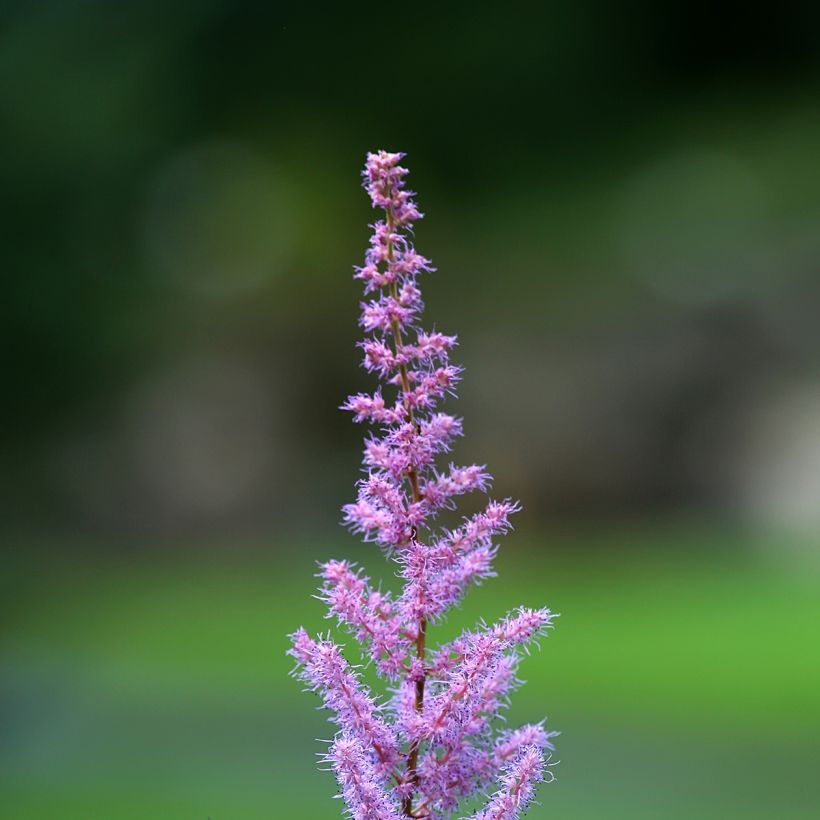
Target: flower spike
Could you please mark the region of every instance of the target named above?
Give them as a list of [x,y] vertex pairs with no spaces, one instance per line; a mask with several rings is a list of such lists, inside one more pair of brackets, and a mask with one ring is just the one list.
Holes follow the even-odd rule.
[[429,631],[475,585],[493,577],[498,538],[511,530],[510,518],[520,509],[518,502],[491,500],[452,531],[436,524],[443,510],[454,510],[463,494],[488,492],[492,479],[484,465],[440,463],[464,429],[461,419],[442,410],[442,401],[454,394],[463,370],[449,361],[457,336],[423,329],[420,279],[435,269],[413,246],[414,224],[423,217],[405,183],[404,154],[381,151],[368,154],[362,184],[382,216],[374,222],[363,265],[353,269],[364,290],[359,323],[366,335],[359,345],[364,369],[381,381],[375,391],[354,393],[341,406],[358,423],[371,426],[364,442],[363,477],[357,482],[357,498],[343,507],[343,523],[366,542],[375,541],[393,563],[404,588],[395,596],[375,588],[361,570],[348,561],[334,560],[321,564],[319,598],[327,607],[327,616],[352,634],[363,658],[389,686],[387,700],[374,696],[330,637],[312,637],[302,628],[292,634],[290,654],[297,662],[296,675],[321,697],[339,731],[324,759],[335,773],[347,815],[355,820],[400,820],[405,817],[441,820],[457,815],[465,800],[499,786],[472,820],[515,820],[532,801],[538,784],[553,777],[545,767],[544,750],[553,750],[557,732],[546,730],[542,722],[509,729],[497,726],[512,691],[521,683],[516,676],[521,655],[552,628],[555,612],[521,607],[497,623],[467,631],[449,643],[431,647]]

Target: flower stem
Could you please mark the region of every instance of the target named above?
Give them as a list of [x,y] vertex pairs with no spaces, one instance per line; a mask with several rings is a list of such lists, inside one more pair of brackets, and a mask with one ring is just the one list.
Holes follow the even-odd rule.
[[[420,745],[419,740],[413,740],[408,751],[406,775],[407,780],[413,787],[412,791],[402,799],[402,812],[405,816],[414,817],[413,808],[413,796],[418,787],[419,779],[417,768]],[[423,616],[418,622],[415,642],[417,658],[423,662],[426,655],[426,639],[427,621]],[[413,423],[413,409],[408,399],[411,389],[406,365],[400,362],[399,371],[402,389],[409,420]],[[415,710],[419,713],[423,712],[426,672],[422,672],[421,677],[416,681]],[[417,470],[412,467],[408,471],[407,476],[411,487],[413,503],[417,503],[422,499]],[[403,346],[402,333],[398,321],[394,319],[391,323],[396,355],[400,354]],[[394,230],[395,220],[391,209],[386,209],[386,218],[389,234]],[[388,255],[388,266],[393,264],[393,243],[388,241],[387,249]],[[395,281],[390,284],[391,296],[398,301],[399,295]],[[413,528],[412,541],[415,541],[415,528]]]

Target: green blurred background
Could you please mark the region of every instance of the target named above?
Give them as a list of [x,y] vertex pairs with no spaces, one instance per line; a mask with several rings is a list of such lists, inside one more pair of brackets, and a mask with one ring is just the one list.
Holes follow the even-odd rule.
[[315,756],[332,730],[288,674],[285,633],[300,625],[324,629],[312,575],[320,557],[350,557],[395,583],[379,554],[338,528],[338,510],[354,493],[362,433],[337,407],[347,394],[371,386],[354,348],[359,290],[349,275],[362,256],[372,215],[357,176],[367,149],[405,150],[423,211],[417,245],[440,269],[424,283],[428,322],[460,336],[465,379],[457,405],[468,433],[455,458],[489,463],[499,494],[522,498],[525,509],[499,555],[499,577],[477,590],[437,633],[442,636],[520,603],[549,605],[563,615],[540,653],[527,660],[510,720],[540,719],[561,730],[556,783],[544,788],[531,818],[814,818],[819,816],[820,694],[820,52],[817,7],[614,2],[403,5],[52,1],[4,3],[0,12],[0,171],[6,203],[3,238],[2,602],[0,657],[0,816],[16,820],[332,818],[342,814],[329,775],[315,772]]

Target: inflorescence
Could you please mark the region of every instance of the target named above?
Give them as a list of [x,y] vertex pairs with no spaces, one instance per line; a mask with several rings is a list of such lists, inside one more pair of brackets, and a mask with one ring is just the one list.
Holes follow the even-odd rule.
[[366,370],[377,375],[388,390],[350,396],[342,407],[377,430],[365,440],[363,463],[367,475],[359,482],[356,502],[344,506],[344,522],[367,541],[376,541],[397,567],[404,589],[396,596],[377,590],[353,563],[333,560],[321,565],[321,596],[331,617],[350,630],[390,689],[386,701],[373,696],[331,638],[313,638],[302,628],[291,635],[298,676],[321,696],[339,730],[325,758],[335,772],[349,816],[357,820],[399,820],[403,817],[440,819],[451,817],[468,797],[489,792],[485,807],[471,816],[472,820],[510,820],[522,816],[540,781],[553,779],[544,756],[557,732],[547,731],[542,722],[507,731],[496,724],[515,685],[519,655],[550,628],[556,615],[548,609],[521,608],[493,626],[481,626],[431,650],[427,629],[462,599],[469,586],[492,576],[496,537],[512,529],[508,518],[520,508],[511,500],[493,501],[452,530],[436,524],[437,515],[467,492],[486,492],[492,478],[481,465],[437,467],[437,460],[462,433],[462,420],[436,409],[447,394],[453,394],[463,371],[448,360],[457,337],[422,330],[418,324],[423,308],[417,277],[434,268],[411,244],[413,223],[422,216],[404,182],[403,154],[380,151],[368,155],[363,182],[375,208],[383,209],[384,217],[375,222],[364,264],[354,275],[365,285],[360,322],[368,336],[361,343]]

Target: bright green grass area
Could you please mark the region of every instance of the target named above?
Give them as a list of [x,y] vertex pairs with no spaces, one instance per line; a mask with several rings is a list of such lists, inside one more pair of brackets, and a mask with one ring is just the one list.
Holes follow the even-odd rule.
[[[286,633],[301,624],[312,630],[329,628],[320,603],[312,598],[316,558],[331,555],[324,545],[301,544],[279,560],[183,550],[172,555],[112,560],[50,552],[48,557],[8,559],[3,583],[6,611],[2,648],[3,730],[0,739],[0,817],[96,820],[143,818],[332,818],[342,816],[329,774],[315,772],[314,756],[333,733],[312,697],[287,675]],[[512,538],[498,558],[499,576],[473,592],[460,610],[432,634],[445,639],[482,616],[492,620],[515,604],[547,605],[562,613],[555,630],[520,670],[528,684],[515,694],[510,722],[548,717],[552,727],[561,729],[556,783],[544,788],[530,818],[814,818],[820,809],[815,763],[820,753],[820,600],[817,569],[804,559],[783,561],[789,545],[751,554],[717,537],[625,534],[616,536]],[[388,567],[364,547],[347,544],[335,554],[361,558],[375,577]]]

